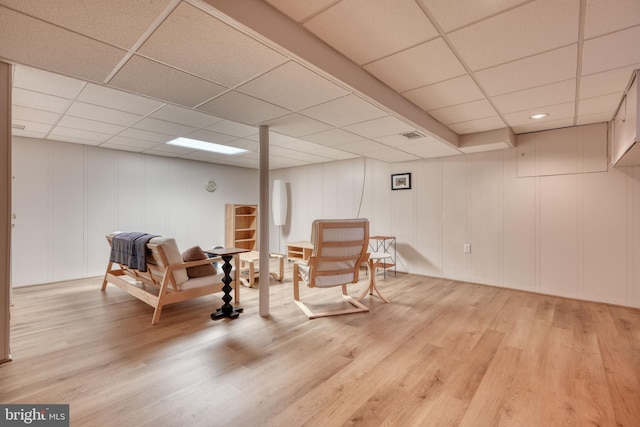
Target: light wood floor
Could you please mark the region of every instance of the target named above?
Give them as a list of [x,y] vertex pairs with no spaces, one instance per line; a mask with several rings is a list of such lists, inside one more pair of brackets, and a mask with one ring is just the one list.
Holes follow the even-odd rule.
[[[0,403],[70,403],[71,426],[346,426],[640,426],[640,311],[458,282],[407,275],[378,277],[380,291],[393,302],[385,305],[379,299],[366,297],[371,313],[308,320],[292,301],[290,275],[287,271],[285,282],[271,286],[271,318],[261,318],[258,313],[258,290],[241,288],[244,313],[236,320],[211,321],[209,315],[222,302],[214,295],[165,308],[159,325],[151,326],[152,309],[112,285],[101,293],[99,279],[16,289],[12,314],[12,348],[14,361],[0,366]],[[304,289],[301,298],[326,297],[326,290]],[[328,291],[339,300],[337,288]]]

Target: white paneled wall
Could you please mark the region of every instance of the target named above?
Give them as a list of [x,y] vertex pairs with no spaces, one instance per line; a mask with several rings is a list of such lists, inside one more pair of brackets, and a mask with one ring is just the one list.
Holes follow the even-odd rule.
[[[370,219],[373,234],[389,234],[398,237],[399,270],[415,273],[569,297],[640,307],[640,168],[617,168],[604,172],[518,178],[517,149],[497,151],[389,165],[368,159],[362,216]],[[294,211],[287,233],[281,237],[283,247],[286,240],[308,240],[311,221],[327,213],[353,216],[353,211],[337,209],[331,194],[339,189],[344,204],[361,197],[357,186],[339,184],[348,178],[356,179],[362,170],[360,159],[329,164],[273,171],[273,178],[283,179],[291,184]],[[390,191],[390,174],[412,172],[412,191]],[[465,254],[462,247],[466,243],[471,244],[471,253]]]
[[[397,236],[398,270],[550,294],[640,307],[640,167],[616,168],[601,172],[518,178],[517,149],[506,150],[395,164],[358,159],[271,171],[271,179],[282,179],[287,183],[289,202],[288,222],[279,229],[271,223],[270,249],[284,253],[286,241],[309,240],[311,222],[316,218],[365,217],[371,221],[371,233]],[[258,203],[258,173],[254,170],[143,155],[51,141],[15,138],[13,146],[14,187],[13,200],[16,216],[13,240],[13,277],[15,286],[102,275],[109,252],[103,235],[115,229],[138,230],[175,237],[180,247],[216,245],[224,241],[224,203]],[[405,172],[412,172],[412,190],[390,191],[390,175]],[[218,181],[218,191],[208,194],[202,186],[209,178]],[[465,242],[472,246],[469,255],[463,252]]]
[[[174,237],[182,250],[197,244],[207,248],[224,242],[224,203],[258,203],[258,171],[187,160],[167,158],[53,141],[14,137],[13,142],[13,208],[16,216],[12,242],[12,265],[13,287],[102,275],[108,261],[108,246],[104,235],[115,230],[139,231]],[[212,179],[218,183],[218,190],[211,194],[204,189],[204,183]]]

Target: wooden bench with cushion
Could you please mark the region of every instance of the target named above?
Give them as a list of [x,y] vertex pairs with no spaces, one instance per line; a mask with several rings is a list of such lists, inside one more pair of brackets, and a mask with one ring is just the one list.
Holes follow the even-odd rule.
[[[181,254],[173,238],[157,236],[150,239],[146,245],[146,272],[110,260],[104,278],[101,290],[105,291],[108,282],[117,286],[155,309],[151,324],[158,324],[163,306],[215,293],[222,292],[224,272],[217,272],[212,263],[221,261],[221,258],[210,258],[198,247],[193,247]],[[238,269],[234,269],[232,275],[234,279],[231,285],[234,289],[234,303],[239,303]],[[106,237],[111,246],[113,238],[117,233],[112,233]],[[236,257],[234,264],[238,262]]]

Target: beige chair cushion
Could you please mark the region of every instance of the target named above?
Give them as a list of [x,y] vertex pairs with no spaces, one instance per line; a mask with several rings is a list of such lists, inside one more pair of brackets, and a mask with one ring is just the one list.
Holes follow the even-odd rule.
[[[178,264],[184,262],[174,238],[159,236],[152,239],[148,242],[162,247],[163,250],[169,264]],[[177,269],[173,271],[173,277],[178,287],[184,282],[189,279],[186,269]],[[160,261],[147,258],[147,261],[149,269],[155,274],[154,270],[158,269],[153,267],[152,268],[151,264],[158,266],[159,264],[163,268],[159,271],[160,275],[164,274],[164,266]]]
[[[187,267],[186,271],[189,278],[194,278],[214,275],[217,273],[215,267],[211,264],[202,265],[193,267]],[[208,259],[208,257],[202,250],[199,246],[195,246],[185,250],[182,254],[182,258],[184,262],[195,261],[206,259]]]

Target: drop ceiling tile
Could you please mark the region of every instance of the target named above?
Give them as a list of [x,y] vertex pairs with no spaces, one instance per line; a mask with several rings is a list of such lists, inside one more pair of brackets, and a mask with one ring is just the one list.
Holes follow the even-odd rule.
[[455,132],[459,134],[465,134],[481,132],[497,129],[500,129],[506,127],[505,122],[498,116],[491,117],[462,122],[449,125],[450,128]]
[[294,139],[284,143],[280,144],[281,147],[291,150],[302,152],[307,152],[312,153],[318,150],[329,150],[336,151],[333,149],[328,147],[324,147],[323,145],[302,140],[298,139]]
[[224,23],[203,11],[182,1],[171,14],[140,48],[139,53],[180,69],[228,87],[232,87],[263,73],[285,62],[286,58],[270,48]]
[[575,0],[560,1],[552,0],[539,0],[534,2],[530,2],[507,12],[497,15],[449,34],[449,39],[467,64],[473,70],[478,70],[561,47],[578,41],[579,1]]
[[608,122],[612,120],[613,114],[609,112],[605,112],[601,113],[597,113],[584,115],[579,115],[576,121],[576,125],[581,125],[599,123]]
[[128,128],[120,133],[120,136],[123,136],[131,138],[144,140],[159,143],[163,143],[175,139],[175,136],[163,134],[140,129]]
[[360,156],[356,154],[347,152],[345,151],[338,150],[334,150],[331,154],[327,154],[327,157],[331,157],[335,160],[345,160],[350,159],[359,158]]
[[55,141],[66,142],[84,145],[99,146],[101,142],[87,139],[71,137],[60,135],[55,135],[51,134],[46,137],[46,140],[51,140]]
[[9,58],[11,61],[93,81],[103,81],[126,54],[126,51],[111,46],[13,11],[0,6],[0,57]]
[[12,119],[16,119],[39,123],[50,124],[54,124],[60,119],[61,115],[57,113],[48,112],[34,109],[17,106],[12,106]]
[[417,160],[421,157],[409,153],[394,149],[390,148],[385,149],[376,151],[368,152],[364,156],[389,163],[397,162],[401,162]]
[[236,122],[229,120],[221,120],[205,129],[216,132],[241,138],[247,137],[258,133],[259,129],[255,127]]
[[147,117],[139,121],[132,126],[135,128],[176,136],[181,136],[192,132],[196,130],[196,128],[166,121]]
[[449,124],[469,121],[479,119],[486,118],[497,115],[496,111],[486,99],[479,100],[435,110],[430,110],[429,113],[431,115],[443,124]]
[[601,113],[607,113],[610,120],[616,111],[625,93],[622,92],[590,98],[584,98],[579,100],[578,105],[578,116],[584,116]]
[[13,80],[13,86],[18,88],[27,89],[34,92],[38,92],[59,97],[71,99],[75,98],[86,84],[85,82],[68,77],[20,65],[14,67],[15,72]]
[[297,151],[277,146],[271,146],[273,147],[269,147],[269,156],[286,157],[294,157],[289,154]]
[[91,104],[76,101],[72,103],[68,110],[66,111],[66,115],[70,116],[77,117],[125,126],[129,126],[142,118],[143,116],[122,111],[106,108]]
[[345,151],[357,154],[364,154],[370,152],[384,150],[390,148],[382,144],[375,141],[367,140],[360,140],[362,141],[351,142],[353,143],[342,144],[339,148]]
[[19,88],[14,88],[12,92],[12,105],[19,106],[57,113],[62,113],[67,109],[71,102],[69,99],[54,96]]
[[115,135],[107,140],[105,143],[101,144],[101,147],[105,147],[107,143],[108,144],[112,144],[121,147],[130,147],[136,150],[145,150],[149,149],[158,145],[158,142],[149,141],[133,138],[127,137],[120,135]]
[[78,129],[74,129],[60,126],[56,126],[51,132],[48,139],[54,139],[67,141],[69,139],[60,139],[63,138],[68,138],[74,141],[71,142],[81,141],[85,141],[91,145],[96,145],[99,143],[105,141],[112,136],[108,134],[95,132]]
[[289,111],[277,106],[235,91],[231,91],[221,96],[198,107],[198,109],[205,111],[220,117],[250,125],[257,125],[262,122],[287,114]]
[[97,132],[105,134],[115,134],[125,129],[125,127],[121,126],[87,119],[68,116],[63,116],[61,120],[58,122],[58,126],[63,126],[61,127]]
[[286,156],[281,155],[280,157],[284,157],[293,159],[306,161],[311,163],[320,162],[327,162],[333,160],[333,159],[326,157],[319,156],[316,154],[301,152],[292,150],[288,150],[288,152]]
[[[269,146],[279,146],[298,143],[305,142],[297,138],[275,132],[269,132]],[[253,141],[258,148],[259,140],[259,135],[255,134],[248,137],[247,139]]]
[[24,126],[24,129],[17,129],[12,127],[12,133],[15,134],[14,131],[20,130],[23,131],[36,133],[47,134],[52,128],[51,124],[40,123],[23,120],[17,119],[14,116],[12,119],[12,126],[15,125]]
[[520,90],[527,89],[574,78],[576,74],[577,54],[577,45],[571,45],[566,47],[547,52],[477,72],[475,75],[479,83],[490,97]]
[[502,0],[480,1],[456,0],[419,0],[430,12],[443,29],[447,32],[499,13],[512,8],[531,0]]
[[336,160],[340,160],[344,159],[357,157],[356,155],[339,150],[329,147],[321,145],[317,145],[314,149],[309,151],[309,153],[324,157],[325,158]]
[[47,132],[42,132],[30,131],[26,129],[23,130],[19,129],[12,129],[12,136],[17,136],[33,138],[42,139],[46,138]]
[[635,26],[640,24],[640,3],[636,0],[591,0],[586,3],[586,11],[584,31],[584,38],[588,39],[625,28]]
[[403,93],[404,96],[417,105],[427,111],[481,99],[485,98],[483,94],[470,76],[466,75],[449,80],[420,88]]
[[288,0],[265,0],[270,4],[297,22],[301,22],[310,16],[336,2],[336,0],[316,0],[309,2],[310,1]]
[[105,2],[101,0],[67,1],[62,8],[57,2],[43,2],[39,0],[0,0],[1,4],[23,12],[27,14],[69,29],[75,32],[125,48],[131,48],[169,4],[171,0],[138,1],[116,0]]
[[218,95],[226,90],[224,87],[178,70],[138,56],[133,56],[108,83],[113,86],[162,100],[190,107],[194,107],[211,98]]
[[620,92],[625,90],[630,80],[632,74],[635,69],[640,69],[640,63],[627,67],[595,74],[584,76],[580,79],[580,98],[587,98]]
[[387,146],[400,149],[404,149],[406,147],[412,145],[424,145],[436,143],[442,144],[430,136],[425,135],[421,138],[414,139],[410,139],[404,136],[400,135],[389,135],[387,136],[375,138],[375,141],[379,142]]
[[[575,111],[575,102],[570,102],[551,106],[547,106],[543,109],[530,109],[512,113],[506,114],[505,113],[504,118],[510,126],[515,127],[517,126],[528,125],[536,123],[530,127],[536,127],[545,123],[546,122],[553,122],[569,118],[573,119]],[[529,118],[531,115],[542,112],[550,114],[545,118],[537,120],[533,120]]]
[[503,95],[493,97],[492,100],[501,113],[508,113],[515,112],[527,109],[569,102],[575,100],[576,83],[575,79],[574,79],[514,92]]
[[296,113],[292,113],[266,122],[264,123],[269,126],[271,130],[295,137],[299,137],[319,132],[325,130],[331,129],[331,126],[327,124]]
[[412,126],[393,116],[386,116],[342,127],[345,130],[367,138],[376,138],[381,136],[394,135],[402,133],[415,131],[416,129]]
[[199,151],[189,148],[172,145],[166,144],[158,144],[152,148],[145,150],[145,153],[161,155],[184,155],[197,152]]
[[141,96],[132,94],[119,90],[93,84],[88,84],[82,91],[76,100],[102,107],[140,115],[147,115],[165,104],[164,103]]
[[251,141],[247,139],[235,139],[224,144],[226,145],[235,147],[254,152],[258,153],[259,149],[259,143],[255,141]]
[[199,140],[219,144],[226,144],[236,139],[235,137],[205,130],[201,129],[202,130],[197,130],[184,136],[187,138]]
[[587,75],[640,63],[640,50],[638,46],[640,43],[640,26],[632,28],[585,41],[583,49],[583,61],[582,74]]
[[110,142],[112,141],[108,141],[103,143],[102,142],[99,146],[100,148],[111,149],[120,151],[124,151],[135,152],[139,153],[144,151],[144,148],[128,145],[121,145]]
[[403,151],[416,156],[427,159],[428,158],[445,157],[462,154],[461,152],[454,148],[442,143],[432,143],[428,144],[414,144],[404,147]]
[[377,1],[373,2],[369,0],[343,0],[315,16],[303,25],[317,35],[327,43],[359,64],[364,64],[388,55],[392,54],[436,37],[438,32],[414,0]]
[[553,120],[546,123],[529,123],[513,126],[513,129],[516,134],[521,134],[540,131],[543,130],[558,129],[573,126],[573,118],[563,118],[565,119]]
[[416,130],[414,127],[395,117],[391,116],[387,116],[379,118],[342,127],[343,129],[366,138],[372,138],[403,133],[414,131]]
[[347,95],[348,91],[334,83],[303,66],[294,62],[290,61],[237,88],[238,91],[293,111],[302,109]]
[[305,136],[304,139],[311,142],[315,142],[321,144],[325,146],[333,146],[356,141],[364,139],[360,136],[340,129],[333,129],[310,135]]
[[334,100],[304,110],[299,113],[312,118],[338,127],[369,120],[387,115],[384,111],[355,95],[349,95],[344,97]]
[[379,79],[397,91],[402,92],[466,74],[466,70],[446,44],[441,37],[386,57],[377,61],[367,64],[364,68]]
[[151,117],[196,128],[200,128],[212,125],[222,120],[220,118],[197,111],[169,104],[152,113],[150,116]]

